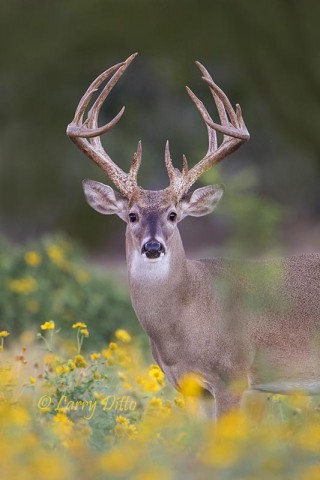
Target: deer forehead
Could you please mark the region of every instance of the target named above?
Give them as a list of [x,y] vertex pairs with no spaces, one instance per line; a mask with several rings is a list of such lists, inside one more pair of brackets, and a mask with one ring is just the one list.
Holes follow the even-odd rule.
[[168,190],[161,190],[157,191],[138,189],[132,196],[129,202],[129,209],[136,207],[143,213],[148,214],[153,213],[157,213],[160,215],[170,207],[175,205],[175,200]]

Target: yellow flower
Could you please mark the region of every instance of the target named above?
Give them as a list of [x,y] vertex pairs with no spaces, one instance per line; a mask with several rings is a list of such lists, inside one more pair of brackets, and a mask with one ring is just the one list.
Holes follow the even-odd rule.
[[128,425],[129,423],[128,419],[122,416],[117,416],[116,418],[116,422],[117,422],[121,424]]
[[74,370],[76,369],[76,365],[74,361],[71,359],[69,359],[68,362],[68,368],[69,366],[70,370]]
[[184,399],[179,397],[175,397],[174,400],[175,404],[180,408],[184,408],[185,407],[185,403]]
[[30,416],[28,410],[20,406],[16,406],[16,407],[12,409],[12,412],[10,412],[10,422],[14,425],[25,427],[29,425],[30,423]]
[[55,365],[56,363],[60,361],[60,360],[59,356],[52,354],[48,354],[44,356],[44,361],[45,365],[47,365],[51,367]]
[[117,447],[101,455],[99,463],[99,467],[103,473],[107,473],[112,479],[112,476],[125,476],[127,473],[132,471],[135,466],[140,464],[141,460],[141,452],[139,449],[133,450],[132,449],[124,455],[123,449]]
[[89,336],[89,332],[88,329],[84,328],[85,329],[81,329],[80,332],[83,336],[87,337]]
[[204,464],[221,468],[227,468],[236,462],[241,454],[241,444],[248,437],[249,429],[249,424],[247,419],[243,413],[237,410],[233,410],[221,417],[219,419],[215,427],[207,432],[209,436],[200,453],[200,459]]
[[295,438],[296,442],[300,448],[305,449],[303,450],[308,450],[319,453],[320,449],[320,424],[315,424],[309,423],[304,426],[297,434]]
[[109,349],[112,351],[116,351],[114,350],[118,349],[118,345],[114,342],[110,342],[109,345]]
[[102,393],[98,392],[94,392],[93,394],[95,398],[102,402],[105,398],[105,395]]
[[310,406],[311,402],[311,398],[308,396],[303,392],[296,392],[290,395],[287,395],[285,400],[287,405],[294,409],[301,409],[305,410],[306,409]]
[[142,377],[138,377],[137,376],[136,381],[141,387],[144,391],[149,392],[156,392],[160,390],[161,390],[162,386],[160,386],[158,382],[154,379],[146,379]]
[[239,451],[231,441],[220,440],[214,443],[214,447],[210,443],[204,447],[204,450],[201,456],[204,464],[211,465],[220,468],[225,468],[231,466],[238,459],[239,455]]
[[39,327],[43,330],[53,330],[55,327],[55,322],[51,320],[49,321],[47,321]]
[[274,394],[276,395],[272,395],[272,397],[271,397],[273,402],[275,402],[275,403],[284,401],[286,399],[286,395],[280,394]]
[[114,430],[115,430],[116,435],[120,437],[125,437],[131,440],[137,437],[138,431],[137,433],[137,429],[135,425],[130,424],[128,419],[122,416],[117,416],[116,419],[118,425],[116,425]]
[[61,435],[62,439],[64,439],[68,436],[69,436],[72,431],[72,428],[74,424],[67,416],[66,414],[60,411],[54,417],[53,421],[58,433]]
[[220,418],[216,426],[216,433],[221,439],[222,437],[229,440],[241,440],[246,438],[248,431],[249,426],[246,417],[241,411],[233,410],[228,413]]
[[103,356],[107,359],[110,359],[112,357],[112,353],[109,349],[106,349],[102,350],[102,352]]
[[29,251],[25,253],[24,257],[25,261],[29,266],[36,267],[40,265],[42,261],[42,257],[41,256],[38,252],[34,251]]
[[156,380],[159,384],[160,385],[164,385],[164,381],[163,381],[165,376],[163,372],[158,365],[154,364],[151,364],[148,371],[149,376],[150,376]]
[[161,398],[157,397],[152,397],[150,401],[150,406],[155,407],[162,407],[163,403]]
[[127,427],[127,431],[126,432],[129,439],[134,439],[138,436],[138,432],[136,426],[131,424]]
[[33,277],[29,276],[23,278],[12,280],[10,281],[8,286],[10,290],[16,293],[27,295],[37,290],[38,286],[37,282],[36,281]]
[[182,394],[186,396],[196,396],[196,397],[200,395],[202,391],[202,380],[200,375],[193,373],[188,373],[190,374],[185,374],[180,380],[180,389]]
[[6,337],[10,335],[10,333],[9,332],[4,330],[5,331],[0,331],[0,337]]
[[159,412],[166,415],[170,413],[171,411],[171,402],[169,401],[162,402],[164,401],[161,398],[157,397],[152,397],[149,403],[149,407],[152,412],[156,411],[158,415],[158,411]]
[[[65,470],[67,468],[59,456],[51,451],[45,452],[42,450],[40,450],[39,454],[36,455],[33,461],[30,461],[28,468],[23,469],[28,471],[25,474],[29,476],[31,474],[35,479],[35,475],[28,472],[36,472],[36,478],[45,478],[48,480],[60,479],[65,478]],[[36,446],[39,447],[39,444]]]
[[93,361],[98,359],[102,356],[101,355],[100,353],[93,352],[95,353],[93,353],[90,355],[90,359]]
[[126,330],[122,329],[118,329],[117,331],[116,329],[115,335],[118,340],[124,343],[130,343],[131,339],[131,337],[129,333]]
[[36,383],[36,379],[34,377],[30,376],[29,379],[29,381],[31,385],[35,385]]
[[64,260],[64,252],[62,248],[56,245],[51,245],[47,247],[47,253],[52,262],[59,264],[60,262]]
[[88,365],[87,364],[83,356],[81,355],[77,355],[74,360],[75,362],[76,367],[79,368],[84,368]]
[[74,323],[72,326],[72,328],[80,328],[84,329],[88,327],[87,326],[85,323],[81,322],[76,322],[78,323]]
[[56,373],[60,374],[64,374],[69,372],[70,370],[69,366],[65,365],[60,365],[58,366],[57,366],[55,370],[56,370]]
[[123,351],[118,351],[118,361],[119,365],[126,367],[128,367],[131,362],[131,358]]

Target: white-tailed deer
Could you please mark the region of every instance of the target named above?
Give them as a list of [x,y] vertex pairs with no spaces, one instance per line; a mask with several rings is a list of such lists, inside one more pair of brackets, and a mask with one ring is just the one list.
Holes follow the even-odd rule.
[[[124,113],[124,107],[112,121],[101,127],[97,126],[99,110],[111,90],[136,56],[132,55],[127,60],[108,69],[93,82],[79,103],[74,119],[67,128],[67,134],[78,147],[108,175],[120,192],[116,192],[109,186],[87,179],[83,183],[86,199],[93,208],[103,214],[116,214],[127,223],[126,236],[126,249],[129,283],[133,307],[142,326],[149,337],[153,355],[171,383],[179,390],[179,379],[191,371],[200,378],[206,396],[219,414],[237,405],[240,397],[232,387],[233,382],[246,377],[249,387],[274,392],[288,392],[298,389],[313,392],[320,386],[320,254],[312,254],[267,261],[244,261],[224,259],[212,259],[190,260],[186,258],[177,224],[187,216],[201,216],[212,212],[223,194],[223,187],[219,185],[208,186],[189,192],[190,188],[204,172],[218,163],[250,138],[238,104],[235,112],[226,95],[214,82],[208,72],[201,64],[197,64],[213,96],[222,124],[215,124],[200,100],[187,88],[188,93],[198,109],[207,127],[209,142],[207,154],[190,170],[184,156],[182,172],[173,167],[167,142],[165,150],[165,162],[170,181],[169,187],[159,191],[145,190],[138,186],[137,176],[141,160],[141,141],[135,154],[128,175],[116,165],[102,147],[99,136],[114,127]],[[83,117],[94,92],[110,75],[111,78],[95,101],[84,121]],[[218,146],[216,131],[223,133],[223,142]]]

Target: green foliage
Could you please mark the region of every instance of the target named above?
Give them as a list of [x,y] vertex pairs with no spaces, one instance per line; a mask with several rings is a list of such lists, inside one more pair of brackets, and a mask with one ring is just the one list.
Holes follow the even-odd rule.
[[73,323],[80,321],[87,324],[91,334],[87,344],[95,344],[109,338],[111,332],[117,327],[130,325],[131,330],[140,331],[138,324],[132,309],[127,289],[115,274],[103,273],[85,262],[82,254],[79,248],[63,236],[45,237],[29,244],[18,247],[10,244],[2,238],[0,245],[0,318],[6,329],[18,334],[27,328],[33,328],[40,323],[52,320],[64,330]]
[[224,216],[232,227],[232,232],[231,239],[225,247],[227,250],[231,250],[233,255],[240,254],[252,255],[275,250],[279,244],[279,233],[284,214],[284,208],[275,201],[258,193],[258,172],[254,169],[250,167],[239,172],[230,174],[217,168],[208,172],[204,175],[203,180],[206,184],[222,183],[229,186],[216,213]]

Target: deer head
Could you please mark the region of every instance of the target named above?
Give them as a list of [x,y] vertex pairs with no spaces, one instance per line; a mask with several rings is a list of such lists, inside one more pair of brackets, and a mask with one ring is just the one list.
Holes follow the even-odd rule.
[[[85,196],[90,206],[102,214],[116,214],[127,223],[127,231],[131,238],[135,250],[148,261],[154,261],[166,255],[170,247],[170,242],[176,230],[177,223],[187,216],[203,216],[214,210],[223,193],[222,185],[205,186],[192,192],[188,191],[201,175],[238,148],[245,141],[249,139],[249,133],[244,123],[239,104],[235,112],[224,92],[216,85],[208,72],[201,63],[195,62],[202,74],[202,79],[207,83],[213,96],[219,115],[221,124],[215,123],[202,103],[190,89],[186,87],[189,95],[199,111],[207,127],[209,145],[206,155],[193,167],[189,169],[186,157],[183,155],[183,166],[181,171],[173,166],[167,141],[165,151],[165,163],[170,182],[166,189],[155,191],[146,190],[137,185],[137,176],[141,162],[142,146],[140,141],[133,159],[129,173],[126,173],[113,162],[102,146],[99,135],[110,130],[118,123],[124,112],[124,106],[113,120],[104,126],[98,128],[98,117],[100,109],[107,96],[136,56],[134,53],[125,62],[117,64],[104,72],[92,83],[79,103],[74,119],[67,127],[67,134],[82,151],[106,173],[120,192],[114,190],[109,186],[90,180],[84,180],[83,185]],[[83,116],[94,93],[105,80],[111,77],[89,111],[84,121]],[[216,130],[224,135],[222,143],[218,146]]]

